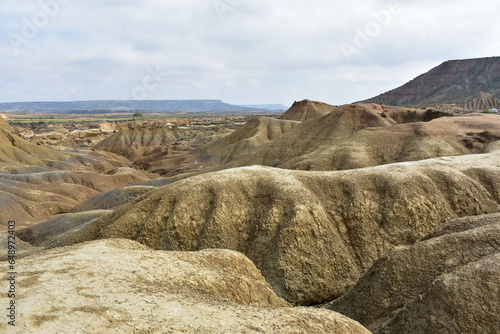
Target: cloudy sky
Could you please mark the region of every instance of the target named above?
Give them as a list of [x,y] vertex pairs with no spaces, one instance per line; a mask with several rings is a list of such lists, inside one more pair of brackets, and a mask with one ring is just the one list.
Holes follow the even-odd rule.
[[179,0],[42,0],[34,1],[2,0],[0,14],[0,102],[123,99],[218,99],[235,104],[279,103],[287,105],[306,98],[336,104],[348,103],[374,96],[403,84],[446,60],[494,56],[500,55],[500,2],[496,0],[412,0],[400,1],[364,0]]

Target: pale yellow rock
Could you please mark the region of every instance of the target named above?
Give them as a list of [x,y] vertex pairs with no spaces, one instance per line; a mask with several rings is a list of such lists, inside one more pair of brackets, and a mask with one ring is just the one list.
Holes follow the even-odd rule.
[[[41,333],[45,334],[100,333],[320,333],[370,333],[359,324],[337,313],[326,310],[289,307],[285,301],[276,296],[254,265],[243,254],[226,250],[206,250],[198,252],[176,252],[154,251],[136,242],[117,239],[108,239],[46,251],[17,261],[16,299],[17,310],[15,327],[8,325],[5,319],[0,323],[0,332],[5,333]],[[0,284],[1,291],[8,291],[7,281],[4,275]],[[6,294],[1,293],[0,305],[7,305],[9,301]]]

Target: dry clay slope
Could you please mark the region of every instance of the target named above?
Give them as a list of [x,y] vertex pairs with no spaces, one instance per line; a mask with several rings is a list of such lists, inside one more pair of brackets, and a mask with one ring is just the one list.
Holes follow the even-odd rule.
[[393,125],[389,127],[369,127],[356,132],[351,135],[328,146],[321,145],[300,156],[285,161],[278,167],[305,170],[336,170],[369,167],[397,162],[414,161],[444,156],[453,156],[478,153],[483,153],[491,143],[500,140],[500,117],[493,115],[483,115],[476,114],[470,115],[438,118],[428,122],[418,122]]
[[145,181],[149,178],[148,174],[126,167],[131,163],[127,159],[109,153],[84,151],[61,151],[48,147],[33,144],[12,133],[12,129],[2,120],[0,126],[0,230],[4,229],[7,221],[16,220],[21,227],[45,220],[56,214],[67,211],[77,204],[100,192],[109,190],[131,182]]
[[95,149],[107,151],[122,155],[133,161],[134,161],[150,153],[162,145],[173,142],[185,135],[184,131],[177,129],[172,129],[168,127],[157,127],[142,127],[130,129],[122,129],[113,135],[105,139],[94,146]]
[[239,168],[201,175],[181,180],[152,191],[87,225],[56,237],[44,245],[54,247],[101,238],[126,238],[136,240],[155,249],[181,250],[188,251],[209,248],[225,248],[243,252],[256,264],[278,295],[295,304],[311,304],[334,299],[344,293],[380,256],[397,247],[413,243],[448,218],[489,213],[500,211],[500,153],[496,151],[489,154],[442,158],[338,172],[306,172],[260,167]]
[[323,116],[329,113],[335,109],[335,107],[331,105],[322,102],[307,100],[300,101],[295,101],[291,107],[284,114],[280,116],[280,119],[285,120],[291,120],[298,121],[302,122],[313,118]]
[[31,144],[31,143],[13,134],[13,129],[0,117],[0,170],[19,168],[35,165],[46,165],[48,162],[58,160],[63,161],[68,159],[68,155],[56,150],[41,146]]
[[180,171],[183,172],[195,171],[207,168],[223,165],[237,158],[252,152],[256,147],[273,140],[296,127],[300,124],[300,122],[288,120],[279,120],[266,117],[257,117],[252,119],[242,127],[222,138],[214,141],[183,155],[170,155],[156,156],[154,161],[149,162],[145,165],[147,170],[160,172],[165,175],[169,175],[174,174]]
[[300,156],[312,150],[329,146],[341,139],[349,136],[354,132],[366,127],[381,126],[391,126],[390,121],[371,111],[363,106],[351,106],[333,107],[332,111],[326,115],[321,117],[312,118],[308,121],[304,122],[290,131],[275,139],[256,148],[247,155],[236,160],[231,166],[239,166],[259,164],[264,165],[268,165],[275,160],[280,167],[283,162]]
[[[244,126],[225,137],[203,146],[181,157],[177,156],[167,156],[150,163],[147,169],[154,171],[161,171],[166,174],[175,167],[182,171],[195,171],[211,167],[224,166],[222,167],[258,164],[286,167],[290,165],[284,162],[315,150],[320,151],[364,128],[378,126],[390,126],[397,123],[413,122],[432,119],[443,115],[433,112],[405,108],[383,107],[375,105],[352,105],[337,107],[319,102],[305,100],[296,103],[278,120],[265,117],[258,117],[251,120]],[[294,119],[309,120],[302,124]],[[236,161],[228,166],[223,165]],[[325,166],[324,170],[332,169]]]
[[331,304],[330,308],[361,322],[375,333],[397,334],[424,333],[498,333],[500,298],[500,213],[489,215],[463,218],[454,220],[440,226],[422,240],[412,246],[391,252],[375,263],[356,285],[343,296]]
[[487,110],[489,109],[496,108],[500,108],[500,101],[492,96],[491,94],[487,93],[481,91],[475,96],[464,104],[464,108],[468,110],[479,111]]
[[[5,333],[76,333],[81,332],[104,333],[271,333],[315,333],[364,334],[370,333],[358,323],[332,311],[289,307],[286,302],[276,296],[255,266],[242,254],[227,250],[207,250],[199,252],[176,252],[154,251],[133,241],[115,239],[98,241],[47,251],[18,261],[17,289],[23,292],[16,297],[19,304],[16,326],[8,326],[5,320],[0,323],[0,330]],[[6,292],[9,283],[4,276],[0,286]],[[9,302],[5,293],[1,295],[0,300],[4,306]]]
[[327,115],[306,121],[277,139],[261,145],[248,154],[228,164],[229,167],[234,167],[258,164],[269,165],[274,161],[273,165],[281,168],[307,170],[335,170],[359,168],[404,161],[412,161],[443,156],[458,155],[473,153],[481,153],[487,144],[500,139],[500,117],[493,115],[483,115],[477,114],[466,116],[442,117],[448,114],[429,111],[365,104],[357,104],[338,107]]
[[245,155],[253,151],[256,147],[280,137],[291,130],[298,126],[301,122],[290,120],[279,120],[266,117],[256,117],[251,120],[242,127],[221,139],[203,146],[203,147],[192,152],[191,154],[196,156],[197,160],[209,165],[216,165],[223,164]]

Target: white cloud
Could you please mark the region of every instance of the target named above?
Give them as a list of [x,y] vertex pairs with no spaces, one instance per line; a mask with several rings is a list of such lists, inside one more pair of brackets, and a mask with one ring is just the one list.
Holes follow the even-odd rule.
[[[161,70],[163,80],[147,93],[148,98],[160,99],[219,98],[232,103],[291,103],[304,97],[339,104],[364,99],[398,86],[448,59],[494,56],[500,45],[496,13],[500,12],[500,5],[497,1],[445,0],[382,1],[274,0],[157,1],[151,0],[106,1],[40,0],[46,4],[60,4],[56,14],[49,16],[48,22],[42,22],[44,10],[38,2],[22,3],[12,0],[4,0],[0,20],[2,39],[0,43],[0,71],[3,82],[0,101],[40,100],[108,99],[126,95],[143,82],[152,68]],[[16,35],[25,39],[16,53],[8,39]],[[26,22],[38,25],[36,33],[23,37]],[[346,57],[343,45],[352,45],[357,51]],[[392,3],[399,5],[399,10],[386,17]],[[369,36],[363,42],[360,32]]]

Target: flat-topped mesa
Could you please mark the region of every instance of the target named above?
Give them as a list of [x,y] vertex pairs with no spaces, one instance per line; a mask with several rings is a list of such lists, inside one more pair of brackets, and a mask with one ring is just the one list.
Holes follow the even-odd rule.
[[500,57],[489,57],[482,58],[447,61],[410,81],[404,85],[372,98],[365,100],[365,102],[385,104],[403,106],[416,105],[448,104],[450,103],[461,104],[469,100],[481,91],[492,94],[495,98],[500,98]]

